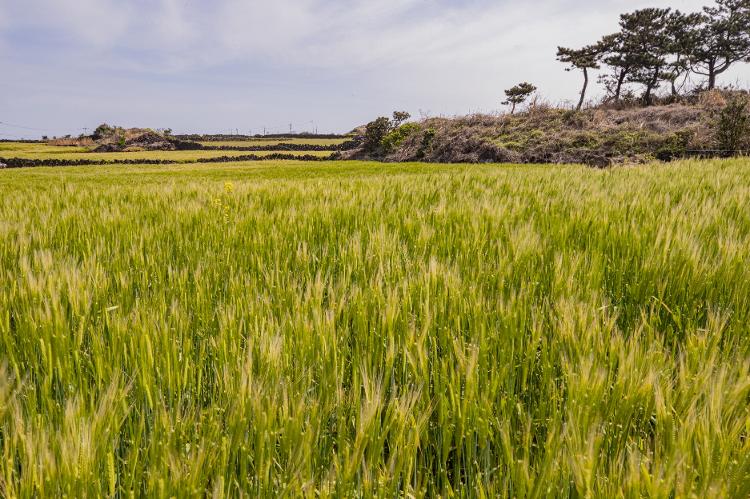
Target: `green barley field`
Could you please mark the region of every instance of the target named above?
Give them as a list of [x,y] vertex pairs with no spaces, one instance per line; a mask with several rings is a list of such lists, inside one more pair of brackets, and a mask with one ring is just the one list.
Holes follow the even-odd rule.
[[730,160],[647,165],[598,170],[575,166],[450,165],[273,162],[202,165],[37,168],[0,171],[0,496],[5,497],[628,497],[748,497],[750,493],[750,160]]
[[256,138],[240,140],[206,141],[199,141],[200,144],[207,146],[268,146],[281,144],[302,145],[314,145],[327,146],[340,145],[347,141],[347,138],[325,138],[306,137],[302,138],[292,138],[272,139]]
[[0,144],[0,157],[39,160],[61,160],[72,161],[81,160],[104,161],[133,160],[166,160],[187,163],[191,163],[197,160],[224,157],[233,157],[247,155],[265,156],[281,152],[297,156],[308,155],[323,157],[329,156],[333,153],[326,151],[249,151],[199,150],[175,151],[146,151],[112,152],[90,152],[82,148],[62,146],[47,146],[36,144],[30,144],[30,147],[16,148],[6,145]]

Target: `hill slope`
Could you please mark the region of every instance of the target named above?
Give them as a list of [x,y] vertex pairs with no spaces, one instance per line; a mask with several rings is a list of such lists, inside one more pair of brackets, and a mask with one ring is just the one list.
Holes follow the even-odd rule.
[[[745,99],[747,94],[736,92],[708,92],[683,103],[648,107],[634,107],[623,109],[603,107],[577,111],[538,106],[517,115],[475,115],[453,118],[429,118],[417,123],[408,123],[391,131],[376,147],[367,146],[364,128],[360,129],[362,146],[343,155],[346,159],[381,159],[387,161],[550,163],[582,163],[600,166],[616,163],[645,161],[695,155],[721,155],[728,147],[718,137],[718,124],[723,112],[739,99]],[[746,126],[741,142],[730,148],[747,147],[750,137]]]

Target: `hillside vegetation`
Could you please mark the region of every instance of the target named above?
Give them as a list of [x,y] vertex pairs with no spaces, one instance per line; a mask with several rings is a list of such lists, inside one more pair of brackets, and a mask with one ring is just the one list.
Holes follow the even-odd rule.
[[643,162],[655,159],[668,160],[689,156],[727,156],[750,152],[750,106],[745,92],[711,91],[674,103],[645,107],[637,105],[606,105],[578,111],[537,104],[522,113],[494,115],[475,115],[453,118],[430,118],[415,122],[382,126],[382,119],[358,130],[359,147],[341,155],[351,159],[379,159],[388,161],[467,162],[551,163],[583,163],[598,166],[630,162]]
[[273,162],[248,164],[15,169],[0,174],[0,355],[0,497],[452,497],[748,497],[750,493],[750,213],[750,169],[745,159],[597,170],[578,166],[531,166]]

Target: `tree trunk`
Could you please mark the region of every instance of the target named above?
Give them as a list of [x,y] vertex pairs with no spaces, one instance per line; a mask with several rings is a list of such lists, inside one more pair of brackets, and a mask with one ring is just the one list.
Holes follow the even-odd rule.
[[660,73],[660,69],[656,68],[653,78],[646,85],[646,91],[643,99],[646,106],[652,106],[652,92],[658,83]]
[[708,66],[709,74],[708,86],[708,90],[712,90],[715,88],[716,82],[716,73],[715,62],[711,61]]
[[585,97],[587,89],[589,82],[589,77],[587,68],[583,68],[584,80],[584,84],[581,93],[579,102],[576,109],[578,111],[580,111],[585,101]]
[[622,70],[618,79],[615,95],[615,102],[619,102],[620,100],[622,87],[624,83],[625,79],[627,75],[627,70],[623,69]]
[[509,114],[513,115],[515,111],[516,105],[515,101],[514,103],[513,101],[511,109],[511,113]]
[[670,80],[671,92],[673,99],[678,96],[678,91],[676,87],[676,82],[680,75],[677,71],[681,62],[681,57],[682,56],[678,55],[672,72]]

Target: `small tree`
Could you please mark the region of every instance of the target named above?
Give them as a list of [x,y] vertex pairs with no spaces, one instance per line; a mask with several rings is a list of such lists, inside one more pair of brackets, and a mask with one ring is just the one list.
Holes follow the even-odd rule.
[[407,112],[401,111],[397,111],[392,114],[392,119],[385,117],[380,117],[371,122],[366,125],[363,141],[363,150],[374,157],[385,155],[388,151],[384,139],[392,132],[398,130],[404,122],[408,120],[412,116]]
[[[670,59],[664,77],[670,83],[672,96],[677,97],[689,76],[691,68],[691,57],[699,43],[700,33],[695,27],[701,24],[701,15],[696,13],[690,14],[684,14],[676,10],[670,17],[665,28],[669,43]],[[682,78],[682,83],[679,88],[677,82]]]
[[405,122],[408,121],[411,117],[410,113],[403,111],[395,111],[393,114],[392,123],[394,128],[398,127]]
[[708,90],[715,88],[717,77],[726,71],[734,64],[750,58],[750,0],[716,0],[716,7],[705,7],[698,30],[697,43],[691,54],[693,72],[708,78]]
[[621,15],[621,24],[624,33],[629,42],[627,47],[632,63],[632,67],[627,80],[633,83],[642,84],[645,88],[642,99],[645,105],[651,105],[654,90],[658,88],[668,70],[668,57],[672,49],[672,42],[667,28],[673,15],[670,9],[649,8]]
[[379,152],[383,138],[391,131],[391,121],[386,117],[380,117],[366,125],[363,144],[363,149],[370,154],[375,154]]
[[524,103],[537,89],[535,86],[527,82],[523,82],[505,91],[506,99],[503,103],[503,105],[511,105],[511,114],[514,114],[517,105]]
[[574,69],[579,69],[583,72],[584,80],[583,87],[580,93],[580,99],[575,110],[580,110],[585,102],[585,97],[589,82],[589,69],[599,69],[598,59],[600,55],[600,50],[598,46],[589,46],[576,50],[562,47],[558,47],[557,60],[570,65],[565,71],[570,71]]
[[636,63],[633,47],[634,41],[627,30],[605,36],[597,45],[602,58],[602,62],[612,69],[611,73],[600,77],[600,81],[602,81],[615,102],[619,102],[621,97],[623,88],[629,75]]

